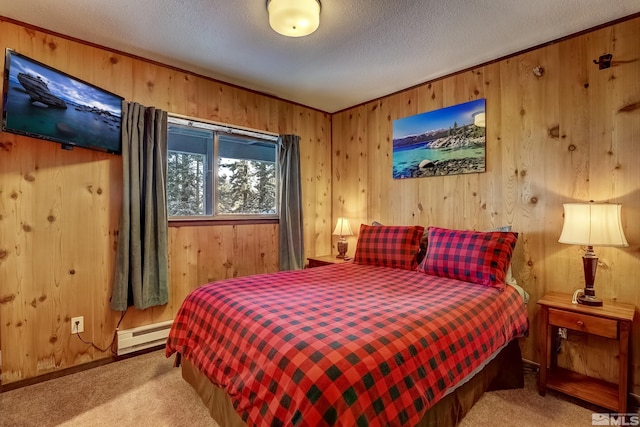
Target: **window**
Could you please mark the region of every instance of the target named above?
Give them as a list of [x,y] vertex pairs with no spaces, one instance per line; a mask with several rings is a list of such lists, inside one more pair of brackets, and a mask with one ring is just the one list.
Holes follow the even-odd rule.
[[168,122],[167,193],[168,215],[172,218],[213,218],[217,217],[232,218],[277,218],[277,201],[278,187],[276,158],[277,136],[200,122],[170,116]]

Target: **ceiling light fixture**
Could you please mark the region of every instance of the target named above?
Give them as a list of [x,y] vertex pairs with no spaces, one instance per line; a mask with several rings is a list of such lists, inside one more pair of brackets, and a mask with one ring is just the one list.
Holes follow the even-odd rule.
[[300,37],[308,35],[314,32],[319,26],[321,5],[319,0],[267,0],[267,8],[269,16],[269,23],[272,29],[278,33],[290,37]]

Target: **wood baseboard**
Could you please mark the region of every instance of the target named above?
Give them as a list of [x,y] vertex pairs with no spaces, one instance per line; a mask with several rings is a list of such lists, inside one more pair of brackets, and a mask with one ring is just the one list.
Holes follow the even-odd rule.
[[34,377],[5,384],[0,384],[0,393],[2,393],[24,387],[51,380],[95,368],[133,357],[162,349],[164,345],[157,346],[135,352],[120,356],[113,355],[109,357],[79,365],[54,371]]

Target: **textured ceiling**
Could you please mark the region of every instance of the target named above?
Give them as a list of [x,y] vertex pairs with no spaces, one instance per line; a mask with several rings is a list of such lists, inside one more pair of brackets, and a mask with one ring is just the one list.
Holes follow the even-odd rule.
[[0,15],[66,35],[161,62],[325,111],[334,112],[457,71],[639,12],[640,0],[322,0],[320,29],[308,37],[288,38],[271,31],[264,0],[0,0]]

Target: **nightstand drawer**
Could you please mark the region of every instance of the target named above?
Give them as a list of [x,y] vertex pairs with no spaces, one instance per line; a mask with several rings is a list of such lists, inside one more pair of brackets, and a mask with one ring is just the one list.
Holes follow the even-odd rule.
[[308,268],[312,268],[317,267],[329,265],[333,264],[333,262],[317,259],[309,258],[308,261]]
[[610,338],[617,339],[618,335],[618,323],[616,320],[597,317],[585,314],[560,310],[549,308],[549,324],[556,326],[563,327],[573,330],[582,331],[591,334]]
[[307,268],[311,268],[330,265],[333,264],[339,264],[344,263],[352,259],[350,258],[346,259],[340,258],[335,257],[337,256],[331,255],[326,255],[324,256],[316,256],[307,258],[308,262]]

